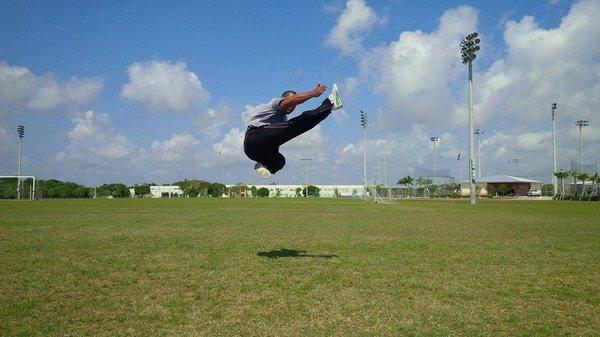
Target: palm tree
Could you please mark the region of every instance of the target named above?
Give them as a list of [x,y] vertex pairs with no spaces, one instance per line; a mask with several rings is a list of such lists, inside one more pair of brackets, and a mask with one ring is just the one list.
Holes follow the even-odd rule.
[[[560,199],[563,199],[564,197],[565,179],[568,178],[569,174],[569,172],[560,171],[553,174],[557,177],[556,178],[560,180],[561,184]],[[558,194],[556,190],[554,194]]]
[[409,175],[409,176],[404,177],[400,179],[397,183],[398,185],[402,185],[405,187],[407,187],[409,185],[413,185],[414,179],[414,178]]

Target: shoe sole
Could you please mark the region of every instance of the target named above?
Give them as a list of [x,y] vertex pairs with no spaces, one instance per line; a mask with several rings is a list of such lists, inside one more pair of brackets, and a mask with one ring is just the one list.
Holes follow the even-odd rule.
[[334,86],[332,92],[335,102],[332,103],[334,103],[334,107],[333,110],[337,110],[343,107],[343,105],[340,97],[338,87],[337,89],[337,84],[334,84]]

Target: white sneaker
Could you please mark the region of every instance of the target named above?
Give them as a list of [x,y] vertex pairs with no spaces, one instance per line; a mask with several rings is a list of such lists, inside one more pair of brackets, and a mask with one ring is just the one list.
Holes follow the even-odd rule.
[[260,163],[256,163],[255,167],[254,167],[258,174],[260,178],[266,179],[270,178],[271,174],[270,171],[261,164]]
[[332,91],[328,98],[333,104],[332,110],[337,110],[343,107],[343,104],[341,98],[339,94],[338,88],[336,83],[334,83],[332,87]]

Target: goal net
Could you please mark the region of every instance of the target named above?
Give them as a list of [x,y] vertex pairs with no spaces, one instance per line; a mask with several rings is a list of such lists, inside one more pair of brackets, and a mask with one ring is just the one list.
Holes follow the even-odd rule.
[[32,200],[37,199],[36,189],[37,187],[37,181],[36,177],[32,176],[18,176],[0,176],[0,199],[28,199]]

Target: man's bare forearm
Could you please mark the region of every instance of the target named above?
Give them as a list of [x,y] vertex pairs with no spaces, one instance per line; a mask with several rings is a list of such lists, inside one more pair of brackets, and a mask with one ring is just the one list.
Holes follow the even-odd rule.
[[303,103],[311,98],[318,97],[326,90],[326,86],[319,83],[314,89],[308,92],[294,94],[284,98],[279,104],[281,108],[285,111],[298,105]]
[[[301,104],[310,99],[314,97],[316,97],[314,90],[310,90],[312,91],[302,93],[298,93],[294,95],[291,97],[285,99],[285,101],[289,100],[289,104],[291,106],[293,106]],[[284,103],[288,103],[288,102],[286,102]]]

